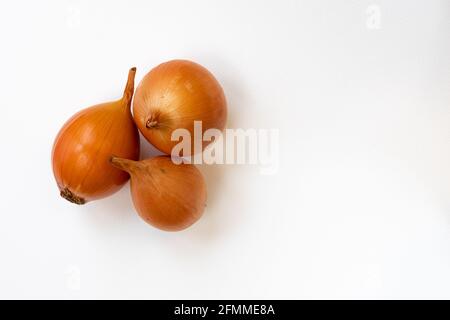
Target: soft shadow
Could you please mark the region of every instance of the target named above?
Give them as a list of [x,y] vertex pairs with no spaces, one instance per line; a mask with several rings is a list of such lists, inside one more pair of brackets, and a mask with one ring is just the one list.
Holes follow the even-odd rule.
[[148,141],[147,141],[143,135],[139,132],[140,138],[140,159],[147,159],[158,156],[165,155],[155,147]]
[[84,205],[85,207],[83,211],[86,219],[90,219],[89,224],[92,224],[100,230],[111,229],[122,229],[134,223],[135,213],[130,193],[129,182],[127,182],[122,189],[105,199],[100,199]]
[[439,199],[438,199],[441,210],[446,214],[447,219],[447,223],[450,224],[450,201],[448,196],[450,193],[450,188],[444,188],[444,190],[440,192],[439,196],[438,194]]
[[193,226],[196,230],[191,235],[196,238],[211,240],[221,232],[222,232],[221,218],[217,214],[218,210],[216,205],[222,201],[217,200],[223,195],[222,183],[224,175],[226,175],[227,168],[223,165],[208,165],[205,164],[197,166],[204,176],[207,187],[207,206],[203,217],[201,219],[204,221],[199,221],[197,226]]

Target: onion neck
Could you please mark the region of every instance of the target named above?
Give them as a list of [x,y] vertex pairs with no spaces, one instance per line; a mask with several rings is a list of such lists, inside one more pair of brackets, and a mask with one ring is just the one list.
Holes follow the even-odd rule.
[[134,82],[136,71],[136,67],[134,67],[129,70],[127,82],[124,91],[123,96],[121,100],[126,106],[128,110],[130,109],[132,97],[134,92]]
[[110,163],[115,167],[122,170],[127,172],[130,173],[137,167],[139,166],[139,162],[137,161],[126,159],[121,158],[113,156],[110,159]]

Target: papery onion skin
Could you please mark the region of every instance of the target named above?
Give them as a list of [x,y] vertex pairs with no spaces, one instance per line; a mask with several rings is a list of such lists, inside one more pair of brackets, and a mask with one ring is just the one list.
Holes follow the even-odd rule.
[[197,221],[202,215],[206,204],[207,195],[206,190],[206,183],[200,171],[193,164],[174,164],[169,156],[159,156],[148,160],[135,161],[113,157],[111,159],[111,163],[115,166],[129,173],[131,177],[131,185],[130,189],[134,205],[141,218],[151,225],[159,229],[166,231],[179,231],[187,228]]
[[211,141],[202,141],[202,150],[194,150],[194,121],[202,121],[202,134],[208,129],[214,128],[222,131],[225,127],[227,116],[227,103],[222,87],[213,75],[204,67],[194,62],[186,60],[172,60],[161,64],[150,71],[141,81],[136,90],[133,105],[133,113],[135,121],[140,131],[146,139],[158,149],[166,154],[171,154],[173,147],[180,142],[170,140],[173,130],[183,128],[189,130],[191,137],[191,153],[185,151],[181,156],[189,156],[202,151]]
[[120,189],[129,177],[126,173],[112,166],[109,161],[112,154],[137,160],[139,156],[139,135],[131,114],[131,101],[134,89],[134,80],[136,68],[132,68],[129,72],[127,84],[122,98],[116,101],[96,105],[82,110],[69,119],[64,125],[58,134],[53,145],[52,156],[53,171],[61,196],[71,202],[81,204],[108,196]]

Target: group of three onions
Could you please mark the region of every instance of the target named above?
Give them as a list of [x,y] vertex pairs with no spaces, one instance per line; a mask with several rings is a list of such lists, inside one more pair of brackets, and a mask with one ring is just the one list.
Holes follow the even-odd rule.
[[170,156],[162,156],[139,161],[139,130],[148,141],[165,154],[169,154],[177,142],[171,139],[172,132],[177,129],[187,129],[193,137],[194,121],[201,121],[203,132],[212,128],[224,130],[227,114],[226,100],[220,84],[207,69],[193,62],[185,60],[174,60],[160,64],[150,71],[142,80],[136,90],[133,101],[133,114],[131,108],[134,89],[135,68],[130,69],[126,86],[122,98],[116,101],[96,105],[85,109],[77,113],[66,122],[55,139],[52,154],[53,171],[61,196],[74,203],[81,204],[108,196],[120,189],[131,176],[131,192],[134,205],[138,213],[145,221],[162,230],[173,231],[185,229],[200,218],[206,204],[206,186],[203,177],[197,168],[191,164],[174,164]]

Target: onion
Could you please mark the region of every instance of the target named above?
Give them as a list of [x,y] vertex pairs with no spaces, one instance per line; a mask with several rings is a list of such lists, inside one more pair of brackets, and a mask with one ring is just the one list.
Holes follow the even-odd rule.
[[205,131],[212,128],[221,130],[225,127],[227,115],[227,108],[225,96],[219,83],[208,70],[196,63],[185,60],[173,60],[161,64],[150,71],[142,80],[136,90],[133,106],[134,118],[138,128],[146,139],[158,149],[166,154],[170,154],[174,146],[178,144],[178,141],[170,141],[173,130],[183,128],[188,130],[191,136],[191,152],[184,150],[182,156],[188,156],[202,151],[212,141],[202,141],[199,150],[194,150],[194,121],[202,121],[202,136]]
[[111,158],[111,162],[114,166],[123,170],[129,173],[131,177],[131,193],[134,205],[139,215],[148,223],[157,228],[167,231],[178,231],[187,228],[200,218],[206,205],[206,185],[203,177],[199,170],[192,164],[182,164],[178,165],[174,164],[169,156],[161,156],[140,161],[135,161],[114,157]]
[[130,109],[133,92],[136,67],[129,70],[128,79],[123,96],[120,100],[96,105],[80,111],[67,121],[58,134],[55,140],[52,153],[53,172],[62,197],[73,203],[80,204],[93,200],[105,197],[117,191],[130,177],[124,172],[110,165],[109,160],[112,155],[135,159],[139,159],[139,135],[133,120]]

